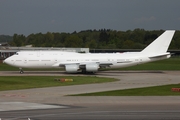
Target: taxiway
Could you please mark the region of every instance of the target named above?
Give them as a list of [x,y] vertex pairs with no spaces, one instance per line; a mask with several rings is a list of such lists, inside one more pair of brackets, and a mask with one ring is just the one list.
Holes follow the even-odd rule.
[[[146,97],[142,96],[138,97],[134,96],[128,97],[129,96],[118,97],[120,96],[114,97],[115,96],[108,97],[106,96],[102,97],[92,96],[88,97],[72,96],[65,96],[71,94],[75,94],[95,92],[112,90],[116,90],[134,88],[153,86],[163,85],[170,84],[176,84],[180,83],[180,71],[105,71],[95,74],[95,76],[106,77],[112,77],[120,80],[119,81],[110,83],[95,84],[81,85],[69,86],[57,87],[41,88],[21,90],[3,91],[0,92],[0,117],[3,120],[23,120],[29,118],[36,120],[44,120],[75,119],[129,119],[135,120],[144,119],[156,119],[158,120],[163,119],[172,120],[170,119],[179,120],[180,118],[180,96],[150,96]],[[48,75],[55,76],[70,75],[63,72],[35,72],[37,71],[29,72],[29,71],[24,74],[20,74],[17,72],[9,71],[11,72],[0,72],[0,76],[31,76],[29,75],[37,76]],[[80,76],[80,74],[73,74],[73,76],[76,75]]]

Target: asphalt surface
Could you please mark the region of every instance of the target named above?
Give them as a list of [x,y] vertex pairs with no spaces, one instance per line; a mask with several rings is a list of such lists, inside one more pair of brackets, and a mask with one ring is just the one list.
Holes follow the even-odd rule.
[[[31,117],[31,120],[56,120],[65,119],[69,120],[74,119],[84,120],[88,119],[91,120],[98,119],[113,120],[117,119],[128,120],[180,120],[180,96],[148,96],[146,97],[142,96],[138,97],[134,96],[128,97],[129,96],[118,97],[120,96],[114,97],[115,96],[107,97],[108,96],[100,97],[96,96],[88,97],[66,96],[66,95],[73,94],[87,93],[94,92],[112,90],[122,89],[137,88],[142,87],[163,85],[170,84],[176,84],[180,83],[180,71],[119,71],[107,71],[105,72],[100,72],[94,75],[96,76],[111,77],[119,79],[120,80],[116,82],[99,84],[83,85],[69,86],[58,87],[42,88],[21,90],[5,91],[0,91],[0,118],[3,120],[24,120]],[[49,75],[53,76],[70,75],[63,72],[40,72],[42,71],[25,72],[24,74],[20,74],[17,72],[0,72],[0,76],[31,76],[29,75],[37,76],[44,75],[49,76]],[[80,76],[80,74],[72,74],[76,75]]]

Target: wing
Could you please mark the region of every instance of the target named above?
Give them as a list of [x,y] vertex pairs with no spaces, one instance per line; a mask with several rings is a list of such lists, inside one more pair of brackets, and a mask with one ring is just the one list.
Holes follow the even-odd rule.
[[94,72],[98,71],[99,68],[104,68],[111,67],[109,66],[113,64],[111,63],[106,63],[92,62],[81,62],[83,63],[76,62],[72,63],[72,62],[70,63],[57,63],[52,66],[55,67],[64,67],[66,71],[66,72],[70,73],[74,73],[82,71],[90,72]]

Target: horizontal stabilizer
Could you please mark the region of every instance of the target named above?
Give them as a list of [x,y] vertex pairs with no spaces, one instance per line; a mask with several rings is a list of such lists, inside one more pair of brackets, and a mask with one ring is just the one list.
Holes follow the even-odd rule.
[[155,58],[165,57],[172,54],[168,53],[165,53],[165,54],[154,55],[154,56],[149,57],[150,59]]

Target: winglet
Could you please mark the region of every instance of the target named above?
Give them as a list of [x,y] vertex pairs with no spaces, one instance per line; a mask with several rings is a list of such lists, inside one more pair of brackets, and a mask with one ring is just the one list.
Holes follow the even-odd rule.
[[141,53],[146,54],[151,54],[156,53],[154,54],[166,53],[172,39],[175,32],[175,30],[168,30],[166,31],[162,34],[155,40],[149,45],[144,49],[141,51]]

